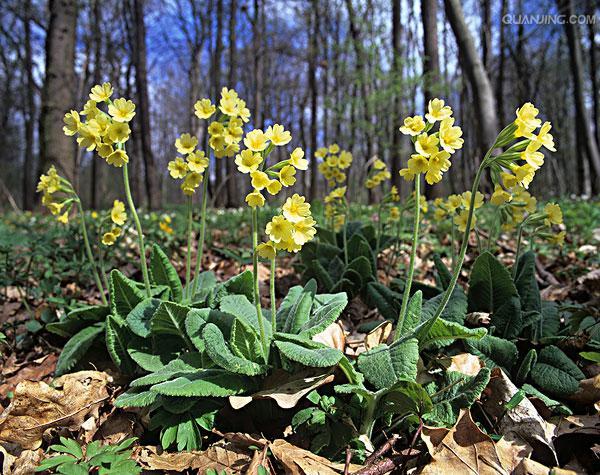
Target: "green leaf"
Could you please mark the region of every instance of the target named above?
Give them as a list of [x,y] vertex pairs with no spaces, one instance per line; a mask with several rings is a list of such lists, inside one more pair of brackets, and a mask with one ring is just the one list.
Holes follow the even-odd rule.
[[431,411],[433,407],[431,399],[426,390],[418,383],[411,381],[399,381],[390,388],[382,399],[378,406],[378,417],[384,416],[390,414],[401,416],[412,414],[421,416]]
[[581,352],[580,351],[579,356],[589,361],[591,361],[596,363],[600,363],[600,352],[594,351],[584,351],[586,352]]
[[131,340],[132,335],[127,326],[126,322],[120,318],[109,315],[107,318],[105,328],[105,339],[108,352],[116,366],[125,373],[130,374],[135,371],[135,366],[128,353],[127,348],[127,342]]
[[435,253],[433,257],[434,264],[436,268],[437,272],[437,277],[439,282],[439,286],[443,289],[446,290],[451,282],[452,276],[451,272],[448,269],[442,260],[439,254]]
[[57,377],[66,373],[76,365],[87,352],[99,335],[104,332],[105,323],[100,322],[81,330],[72,337],[65,345],[62,350],[58,359],[55,372]]
[[398,326],[396,330],[397,334],[403,335],[414,330],[417,325],[421,322],[422,300],[422,291],[416,291],[410,298],[408,303],[404,320],[402,323],[398,322]]
[[492,313],[491,318],[491,323],[499,331],[503,338],[510,339],[518,337],[523,327],[524,323],[523,314],[521,310],[521,305],[518,297],[512,296],[505,301],[499,308]]
[[130,312],[145,298],[144,292],[138,288],[135,282],[127,277],[119,271],[115,269],[110,274],[109,290],[111,303],[111,314],[125,319]]
[[539,399],[555,414],[567,416],[574,414],[568,407],[561,403],[547,396],[538,390],[534,387],[528,384],[524,384],[522,388],[526,393],[529,396],[535,397]]
[[469,353],[479,356],[488,368],[502,367],[508,374],[518,358],[518,350],[515,344],[510,341],[490,335],[486,335],[479,340],[467,340],[464,343]]
[[542,349],[539,354],[536,364],[532,368],[530,376],[534,383],[539,386],[542,390],[554,396],[561,397],[565,397],[577,391],[580,382],[585,376],[576,364],[561,350],[555,346],[551,345]]
[[302,326],[308,322],[316,291],[317,286],[315,281],[311,279],[303,288],[299,286],[292,287],[289,291],[288,294],[281,303],[277,313],[277,328],[280,332],[297,334]]
[[[206,271],[198,274],[198,282],[196,286],[196,291],[195,295],[191,299],[194,305],[204,304],[215,289],[217,285],[217,279],[215,274],[211,271]],[[191,279],[193,280],[187,284],[186,289],[193,289],[195,279]]]
[[305,278],[311,277],[318,281],[320,287],[325,289],[330,290],[334,287],[335,283],[334,279],[324,267],[319,260],[315,259],[308,262],[307,266],[307,270],[304,274]]
[[281,353],[290,360],[301,364],[308,367],[329,367],[337,365],[344,355],[341,351],[299,336],[289,334],[277,333],[275,336],[275,344]]
[[348,297],[346,293],[339,293],[335,294],[319,294],[314,297],[313,305],[311,314],[307,322],[303,324],[298,333],[308,338],[310,338],[326,329],[331,324],[336,321],[343,311],[348,302]]
[[417,364],[419,356],[418,345],[417,339],[413,338],[406,340],[398,340],[390,345],[382,344],[371,350],[360,354],[357,362],[358,368],[365,377],[367,381],[377,388],[378,390],[390,388],[400,380],[415,380],[417,373]]
[[[229,314],[244,321],[258,332],[259,326],[256,307],[250,302],[246,296],[242,295],[229,295],[224,297],[220,302],[220,308],[221,312]],[[271,322],[263,314],[263,325],[267,334],[271,334]]]
[[126,407],[147,407],[153,404],[159,396],[156,392],[140,388],[131,388],[118,396],[114,402],[114,405],[121,408]]
[[388,320],[395,321],[397,320],[399,314],[402,295],[393,291],[384,285],[378,282],[368,282],[366,289],[366,304],[372,308],[377,308],[383,317]]
[[[445,308],[440,316],[445,320],[458,323],[463,325],[467,312],[467,297],[460,286],[455,286],[455,287]],[[422,313],[422,319],[425,320],[431,318],[436,312],[443,298],[444,294],[439,294],[429,299],[424,303]]]
[[473,312],[480,311],[494,313],[512,297],[518,297],[518,292],[507,269],[490,253],[486,251],[480,254],[473,265],[469,282],[469,293],[468,298],[469,312]]
[[521,302],[521,307],[524,312],[536,312],[540,313],[542,310],[541,298],[539,289],[536,278],[535,260],[536,258],[535,253],[531,251],[526,251],[519,259],[517,266],[515,283]]
[[233,352],[238,356],[256,363],[264,361],[263,350],[258,334],[248,323],[240,319],[236,319],[232,328],[231,335],[230,344]]
[[45,471],[66,463],[71,463],[75,461],[74,457],[70,455],[55,455],[57,456],[50,457],[40,462],[39,466],[34,469],[37,472]]
[[215,303],[219,304],[222,298],[228,295],[234,294],[245,295],[249,300],[253,300],[253,276],[251,270],[247,270],[239,274],[222,283],[217,285],[215,296]]
[[[60,441],[63,447],[60,451],[68,454],[72,455],[78,459],[83,457],[83,453],[81,447],[75,440],[66,438],[61,436]],[[52,448],[58,446],[51,446],[50,449],[55,451],[57,450]]]
[[202,330],[202,336],[205,343],[206,351],[208,355],[215,364],[233,373],[254,376],[267,373],[268,366],[258,364],[246,359],[233,354],[226,342],[220,329],[212,323],[207,323]]
[[557,303],[552,301],[542,301],[542,305],[541,318],[538,324],[539,331],[538,332],[538,339],[553,337],[559,333],[561,323],[560,318],[559,309]]
[[169,302],[162,302],[150,320],[150,325],[151,331],[154,336],[163,335],[172,335],[181,337],[187,343],[189,348],[193,348],[185,331],[185,320],[190,308],[177,304]]
[[415,336],[419,341],[419,348],[433,348],[438,349],[448,345],[459,339],[465,340],[469,339],[480,340],[487,334],[486,328],[478,328],[470,329],[458,323],[438,318],[426,335],[421,329],[424,328],[425,322],[415,330]]
[[64,318],[56,322],[48,323],[45,328],[50,332],[66,338],[70,337],[85,327],[97,322],[104,322],[107,316],[110,312],[109,306],[83,306],[70,311]]
[[483,367],[476,376],[468,376],[458,372],[449,371],[444,374],[443,380],[439,383],[431,383],[426,386],[427,391],[431,394],[431,398],[433,403],[433,408],[425,417],[426,420],[437,425],[440,424],[450,427],[455,424],[460,410],[468,408],[479,398],[489,381],[491,372],[489,368]]
[[202,355],[198,353],[185,353],[182,356],[171,361],[162,368],[150,374],[141,377],[131,382],[130,387],[139,387],[157,384],[182,375],[194,374],[203,368]]
[[537,354],[536,350],[532,348],[526,355],[518,369],[515,379],[516,385],[522,385],[526,380],[532,368],[536,364],[537,358]]
[[145,338],[149,337],[151,333],[150,322],[151,318],[156,312],[161,302],[160,300],[153,298],[146,298],[136,305],[136,307],[127,315],[126,320],[130,330],[136,335]]
[[251,389],[252,385],[247,377],[225,370],[215,369],[201,370],[193,374],[178,377],[173,380],[160,383],[152,386],[152,390],[160,394],[171,396],[200,397],[223,397],[242,393]]
[[161,248],[155,243],[152,248],[150,259],[150,273],[153,283],[159,285],[164,285],[168,287],[174,300],[180,302],[183,297],[183,288],[177,272],[167,256]]

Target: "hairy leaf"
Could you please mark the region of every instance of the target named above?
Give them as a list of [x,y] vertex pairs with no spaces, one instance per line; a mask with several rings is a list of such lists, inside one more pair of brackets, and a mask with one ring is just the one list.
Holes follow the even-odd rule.
[[468,308],[469,312],[481,311],[494,313],[499,309],[512,297],[518,297],[518,292],[507,269],[490,253],[486,251],[480,254],[473,265],[469,281]]
[[300,336],[278,333],[275,336],[275,345],[284,356],[293,361],[309,367],[326,367],[335,366],[343,358],[343,353],[336,349],[328,347],[322,344]]
[[312,311],[308,321],[299,329],[299,333],[305,337],[310,338],[324,330],[339,317],[349,301],[346,293],[338,293],[336,294],[319,294],[314,297],[314,301]]
[[518,350],[515,344],[510,341],[490,335],[486,335],[479,340],[466,340],[464,343],[469,352],[481,358],[488,368],[501,367],[509,374],[518,357]]
[[391,388],[394,384],[400,380],[415,380],[417,373],[417,364],[419,356],[417,339],[413,338],[406,340],[398,340],[390,345],[382,344],[371,350],[360,354],[357,361],[358,367],[365,377],[367,381],[377,388],[378,390]]
[[135,334],[143,338],[149,337],[151,333],[150,320],[157,310],[162,301],[154,298],[146,298],[136,305],[136,307],[127,315],[126,320],[130,330]]
[[124,319],[145,297],[144,292],[138,288],[135,282],[127,277],[119,271],[115,269],[110,274],[109,290],[111,303],[111,313]]
[[126,322],[121,318],[110,315],[107,318],[105,328],[105,339],[108,352],[115,365],[123,372],[130,374],[135,371],[135,366],[127,351],[127,344],[132,338],[132,334],[128,328]]
[[65,317],[58,321],[47,324],[45,328],[50,332],[66,338],[70,337],[85,327],[97,322],[104,322],[107,316],[110,312],[109,306],[84,306],[76,308],[67,313]]
[[186,353],[180,357],[171,361],[160,369],[150,374],[141,377],[131,382],[131,387],[139,387],[157,384],[182,375],[194,374],[203,368],[201,353]]
[[167,256],[161,248],[155,243],[152,248],[150,259],[150,274],[154,284],[167,286],[169,289],[172,297],[176,302],[180,302],[183,297],[183,288],[177,272]]
[[315,280],[311,280],[303,287],[297,286],[293,287],[289,290],[288,294],[281,303],[277,313],[277,327],[278,331],[288,333],[297,333],[309,319],[317,287]]
[[250,389],[252,386],[247,377],[238,374],[234,374],[227,370],[215,369],[200,370],[195,373],[177,377],[172,380],[163,382],[152,386],[152,390],[160,394],[170,396],[201,397],[222,397],[239,394]]
[[459,339],[470,339],[481,340],[487,333],[486,328],[478,328],[470,329],[458,323],[438,318],[426,335],[421,329],[424,328],[425,322],[415,330],[415,335],[419,342],[419,348],[441,348],[450,344]]
[[542,349],[539,353],[536,364],[532,368],[530,376],[536,385],[549,394],[559,397],[565,397],[577,391],[580,382],[585,376],[576,364],[561,350],[555,346],[551,345]]
[[58,359],[55,372],[57,377],[66,373],[76,365],[87,352],[99,335],[103,334],[105,326],[104,322],[100,322],[92,325],[81,330],[72,337],[65,345],[62,350]]
[[119,395],[114,402],[115,407],[147,407],[153,404],[159,396],[158,393],[148,390],[140,388],[130,388],[130,389]]
[[190,348],[192,347],[185,331],[185,319],[191,308],[170,302],[162,302],[150,320],[150,325],[151,331],[154,336],[165,335],[174,335],[182,338]]
[[531,251],[526,251],[519,259],[516,273],[515,284],[520,297],[522,310],[525,312],[542,312],[541,298],[536,278],[535,260],[536,258],[535,253]]

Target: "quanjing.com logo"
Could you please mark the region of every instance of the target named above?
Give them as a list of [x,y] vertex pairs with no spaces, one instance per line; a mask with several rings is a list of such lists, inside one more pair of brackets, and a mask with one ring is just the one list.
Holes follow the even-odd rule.
[[566,15],[562,14],[550,15],[549,14],[539,15],[507,14],[502,17],[502,23],[507,24],[542,25],[560,25],[568,23],[569,24],[596,24],[597,19],[597,15]]

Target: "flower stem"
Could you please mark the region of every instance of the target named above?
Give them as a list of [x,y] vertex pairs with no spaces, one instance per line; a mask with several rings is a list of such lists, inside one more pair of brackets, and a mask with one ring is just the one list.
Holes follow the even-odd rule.
[[252,231],[253,281],[254,304],[256,309],[260,337],[263,349],[263,355],[266,364],[268,361],[268,352],[269,348],[267,342],[262,314],[260,299],[259,286],[258,263],[258,254],[257,250],[258,242],[258,212],[256,207],[252,207]]
[[380,202],[378,206],[377,217],[377,225],[376,246],[374,256],[374,260],[375,272],[377,275],[377,266],[381,240],[381,236],[383,231],[382,220],[382,202]]
[[147,297],[151,296],[149,276],[147,267],[146,256],[144,241],[144,237],[139,218],[132,196],[130,186],[128,171],[128,164],[123,164],[123,177],[127,202],[133,217],[136,228],[138,234],[138,238],[141,268],[146,292]]
[[345,200],[344,216],[344,220],[342,234],[343,238],[344,258],[345,265],[347,266],[349,262],[347,242],[347,234],[348,212],[348,204]]
[[205,238],[206,220],[206,214],[208,195],[209,170],[207,169],[205,173],[203,185],[201,208],[200,235],[199,233],[196,261],[191,295],[188,297],[193,300],[196,293],[202,261]]
[[522,243],[522,240],[523,226],[519,224],[518,228],[517,247],[516,245],[515,258],[514,263],[512,269],[512,275],[513,281],[516,276],[517,268],[517,267],[520,255],[520,251]]
[[270,272],[270,289],[271,311],[271,319],[272,333],[276,333],[276,305],[275,286],[276,264],[276,255],[271,259]]
[[401,335],[401,331],[404,321],[410,295],[414,271],[414,266],[418,244],[420,212],[420,179],[421,175],[417,174],[415,178],[415,183],[414,220],[413,227],[412,244],[408,271],[404,289],[400,312],[394,337],[394,341],[398,339]]
[[85,249],[88,260],[92,268],[95,282],[97,287],[100,292],[101,300],[103,305],[107,305],[107,301],[104,287],[100,278],[96,264],[94,260],[88,237],[85,220],[85,216],[81,202],[77,196],[76,200],[79,209],[82,237],[83,235],[84,245]]
[[490,148],[486,154],[477,171],[473,184],[471,192],[471,197],[466,225],[460,249],[454,268],[451,280],[446,290],[443,295],[442,300],[433,317],[430,318],[421,330],[423,335],[426,336],[441,315],[449,301],[452,294],[457,283],[467,250],[475,206],[476,193],[477,193],[483,172],[488,165],[488,160],[494,148]]
[[185,297],[187,300],[191,300],[190,290],[191,268],[191,262],[192,240],[192,195],[187,196],[187,245],[186,268],[186,273],[185,277],[186,287],[186,295]]

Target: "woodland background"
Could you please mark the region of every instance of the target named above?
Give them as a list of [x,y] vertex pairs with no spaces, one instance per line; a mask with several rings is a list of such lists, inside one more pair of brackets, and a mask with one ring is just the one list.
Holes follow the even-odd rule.
[[[302,146],[311,160],[316,149],[334,142],[353,152],[355,159],[350,178],[353,195],[365,193],[360,186],[369,159],[376,155],[392,166],[393,180],[406,195],[409,191],[396,172],[410,155],[409,142],[397,131],[404,117],[422,111],[431,96],[443,97],[453,108],[466,140],[445,182],[427,191],[428,197],[463,191],[471,182],[478,161],[502,126],[513,120],[515,107],[530,100],[552,124],[558,146],[531,186],[537,196],[596,195],[600,181],[600,2],[596,0],[439,0],[0,0],[0,209],[33,209],[36,205],[35,182],[52,163],[77,184],[85,204],[93,208],[104,207],[121,194],[116,170],[74,145],[62,132],[62,117],[71,107],[80,110],[92,85],[110,80],[119,96],[131,97],[137,105],[130,152],[134,194],[138,202],[152,209],[181,201],[180,189],[169,179],[165,164],[174,157],[174,139],[186,130],[205,138],[205,125],[193,116],[193,102],[202,97],[216,98],[222,86],[235,87],[252,112],[251,127],[265,127],[276,121],[292,131],[294,145]],[[233,159],[222,159],[211,177],[209,192],[215,206],[237,206],[243,199],[242,184],[237,182]],[[299,188],[311,198],[317,197],[324,184],[314,165]],[[527,18],[558,14],[581,15],[575,23],[535,22]]]

